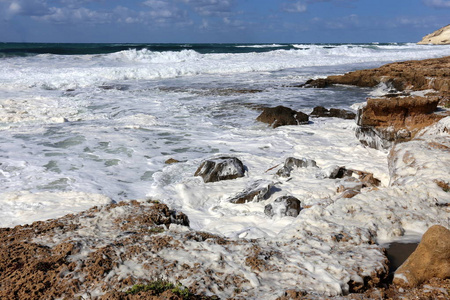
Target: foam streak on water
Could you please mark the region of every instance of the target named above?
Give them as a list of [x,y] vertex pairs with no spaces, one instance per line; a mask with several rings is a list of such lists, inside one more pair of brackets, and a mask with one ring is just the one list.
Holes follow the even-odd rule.
[[[233,236],[269,236],[277,234],[285,224],[281,220],[276,226],[267,221],[263,213],[264,203],[233,207],[225,200],[239,191],[253,179],[274,177],[268,170],[290,156],[314,158],[320,167],[325,168],[337,164],[372,172],[387,185],[386,153],[362,148],[353,136],[354,121],[318,120],[309,125],[271,129],[254,120],[259,112],[251,107],[284,105],[308,113],[317,105],[350,109],[351,104],[364,101],[370,90],[347,87],[319,90],[291,87],[310,78],[342,73],[352,70],[376,66],[396,60],[420,59],[444,56],[449,53],[450,48],[412,45],[297,45],[224,45],[220,51],[197,51],[189,45],[178,51],[157,51],[142,47],[110,53],[64,55],[49,54],[0,56],[0,205],[0,226],[10,226],[61,215],[106,202],[107,198],[118,201],[135,198],[156,197],[189,214],[193,227]],[[216,154],[237,155],[248,168],[247,177],[234,182],[206,185],[192,175],[201,161]],[[319,182],[314,171],[306,171],[301,180],[284,183],[280,193],[293,194],[309,205],[335,193],[334,182]],[[170,157],[182,162],[171,166],[163,164]],[[218,216],[224,217],[219,225],[215,220]]]

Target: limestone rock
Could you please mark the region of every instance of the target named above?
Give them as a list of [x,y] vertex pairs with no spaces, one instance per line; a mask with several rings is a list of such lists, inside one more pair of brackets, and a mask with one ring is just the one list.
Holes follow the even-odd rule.
[[205,183],[221,181],[222,180],[229,180],[238,178],[244,176],[245,172],[245,168],[242,162],[238,158],[234,157],[217,157],[219,158],[214,158],[204,161],[195,172],[194,176],[201,176]]
[[413,97],[381,98],[376,98],[368,99],[367,104],[358,110],[357,119],[358,129],[354,132],[361,143],[370,147],[380,149],[385,149],[391,147],[394,142],[402,142],[410,140],[418,131],[444,117],[444,115],[432,114],[436,111],[439,100],[437,97],[423,97],[415,96]]
[[282,216],[286,216],[297,217],[302,208],[300,200],[292,196],[283,196],[278,198],[271,204],[266,205],[264,211],[267,216],[272,217],[275,215]]
[[430,34],[426,35],[421,41],[417,43],[422,45],[427,44],[443,45],[447,45],[450,44],[450,24],[448,25],[443,27]]
[[320,79],[320,85],[325,86],[337,84],[353,85],[363,87],[375,87],[381,83],[391,87],[398,91],[411,90],[415,91],[431,89],[441,92],[450,91],[450,56],[445,57],[417,61],[406,61],[387,64],[375,69],[359,70],[347,73],[343,75],[336,75],[309,81],[309,85],[315,85]]
[[299,159],[292,157],[288,157],[285,162],[283,167],[277,171],[276,175],[283,177],[289,177],[291,173],[294,168],[303,168],[312,167],[317,168],[317,164],[315,160],[305,158]]
[[274,184],[272,181],[262,180],[257,180],[252,182],[247,186],[245,190],[228,200],[232,203],[241,204],[251,202],[258,202],[266,199],[270,196],[271,190]]
[[257,121],[269,124],[271,127],[275,128],[280,126],[289,125],[297,125],[308,124],[309,120],[308,115],[303,113],[299,111],[295,111],[289,108],[282,106],[278,106],[273,108],[264,108],[262,113],[257,117]]
[[411,255],[397,270],[394,275],[394,279],[393,283],[398,286],[409,288],[415,287],[428,280],[435,277],[443,279],[450,278],[450,230],[440,225],[436,225],[429,228],[423,236],[421,241],[416,249]]
[[345,119],[354,119],[356,116],[356,114],[350,111],[342,109],[338,109],[334,108],[328,109],[322,106],[316,106],[310,115],[312,117],[333,117]]

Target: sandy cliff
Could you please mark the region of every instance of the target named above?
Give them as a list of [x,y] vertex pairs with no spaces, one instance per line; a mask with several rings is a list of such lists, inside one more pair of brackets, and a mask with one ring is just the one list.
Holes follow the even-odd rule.
[[418,44],[429,44],[442,45],[446,45],[450,44],[450,24],[448,25],[443,27],[432,33],[425,36]]

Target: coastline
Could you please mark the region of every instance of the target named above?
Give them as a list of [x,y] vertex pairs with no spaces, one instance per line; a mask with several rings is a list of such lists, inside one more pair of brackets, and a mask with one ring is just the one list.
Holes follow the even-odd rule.
[[[354,199],[340,199],[325,208],[318,205],[308,209],[315,210],[316,228],[309,228],[311,238],[315,239],[314,246],[303,236],[297,236],[294,228],[290,234],[297,239],[296,244],[278,246],[279,241],[235,240],[193,231],[187,227],[185,218],[156,202],[117,204],[91,209],[82,213],[48,221],[1,230],[3,251],[11,260],[18,251],[24,256],[12,263],[7,259],[2,259],[2,268],[8,269],[8,279],[2,279],[2,297],[15,294],[5,286],[7,281],[20,277],[24,284],[29,284],[29,295],[59,297],[62,293],[68,297],[81,294],[88,296],[87,289],[93,297],[106,293],[105,299],[121,299],[121,290],[138,282],[137,278],[156,278],[158,272],[168,274],[171,268],[176,271],[172,277],[181,282],[194,293],[203,294],[205,287],[211,286],[209,293],[217,292],[237,298],[251,296],[252,290],[270,279],[269,274],[285,274],[284,270],[278,269],[280,264],[287,268],[292,268],[291,261],[300,260],[297,253],[289,253],[296,248],[301,249],[306,245],[317,250],[318,256],[330,251],[328,244],[337,247],[336,255],[343,261],[351,260],[347,253],[356,247],[360,247],[373,254],[372,258],[362,257],[344,267],[350,270],[346,275],[349,282],[354,281],[347,287],[340,287],[344,293],[359,291],[379,285],[386,273],[387,264],[382,247],[376,245],[373,231],[381,231],[376,234],[390,236],[394,230],[398,236],[402,235],[401,218],[409,218],[423,231],[434,219],[442,219],[449,207],[419,201],[428,194],[448,200],[448,193],[438,186],[434,180],[449,182],[447,169],[443,168],[437,173],[425,166],[436,164],[436,156],[444,160],[443,166],[448,167],[449,131],[448,116],[425,130],[421,127],[409,141],[397,144],[392,148],[390,159],[391,180],[389,187],[364,193],[356,197],[364,204],[355,205]],[[380,229],[378,224],[364,225],[364,214],[373,213],[382,202],[392,211],[392,226]],[[406,185],[413,185],[418,188],[426,187],[418,194],[419,200],[401,196],[406,192],[401,188]],[[341,221],[333,219],[333,210],[348,209],[349,219]],[[433,208],[432,216],[414,221],[423,211]],[[319,268],[313,265],[295,272],[307,272]],[[355,231],[344,228],[352,218]],[[97,224],[98,228],[92,232],[87,232],[89,224]],[[320,237],[321,231],[326,229],[334,235]],[[448,99],[448,94],[444,89],[440,95],[431,95]],[[296,225],[308,228],[308,223],[299,221]],[[400,203],[416,208],[410,210],[402,208]],[[368,272],[359,269],[362,264],[367,264]],[[241,274],[233,274],[232,269],[246,271]],[[396,195],[398,200],[383,201]],[[382,224],[384,215],[380,215],[378,222]],[[301,291],[296,291],[301,297],[307,297]],[[330,222],[325,225],[319,216]],[[425,149],[424,153],[417,153],[417,149]],[[330,224],[338,224],[329,231]],[[417,205],[422,211],[416,213]],[[335,274],[345,273],[343,269]],[[32,282],[37,279],[45,282]],[[136,261],[143,263],[142,268]],[[220,276],[218,270],[224,271]],[[169,257],[180,257],[174,260]],[[358,285],[362,281],[367,284]]]

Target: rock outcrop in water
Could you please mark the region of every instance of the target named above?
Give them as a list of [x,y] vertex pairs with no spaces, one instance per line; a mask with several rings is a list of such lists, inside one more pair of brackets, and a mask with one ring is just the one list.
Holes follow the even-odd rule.
[[221,181],[222,180],[230,180],[245,176],[245,168],[242,162],[238,158],[234,157],[219,157],[215,158],[209,159],[201,163],[193,176],[201,176],[205,183]]
[[[390,148],[394,143],[411,140],[417,132],[450,114],[446,112],[437,112],[437,105],[448,106],[450,101],[450,56],[447,57],[417,61],[410,61],[388,64],[376,69],[360,70],[337,76],[330,76],[324,79],[311,80],[307,82],[306,86],[313,87],[325,87],[336,84],[354,85],[361,87],[374,87],[379,85],[387,88],[388,92],[385,96],[373,99],[368,99],[367,103],[358,111],[357,120],[359,127],[356,131],[357,138],[365,145],[376,148]],[[416,93],[421,92],[422,96]]]
[[296,111],[290,108],[282,106],[278,106],[273,108],[264,108],[262,113],[257,117],[257,121],[269,124],[271,127],[275,128],[280,126],[291,125],[299,125],[308,124],[309,120],[308,115],[300,111]]
[[310,115],[312,117],[332,117],[346,119],[353,119],[357,116],[356,115],[355,113],[347,110],[334,108],[326,109],[327,108],[320,106],[316,106],[318,107],[315,107]]
[[416,44],[419,44],[425,45],[427,44],[442,45],[446,45],[450,44],[450,24],[439,29],[432,33],[425,36],[421,41]]

